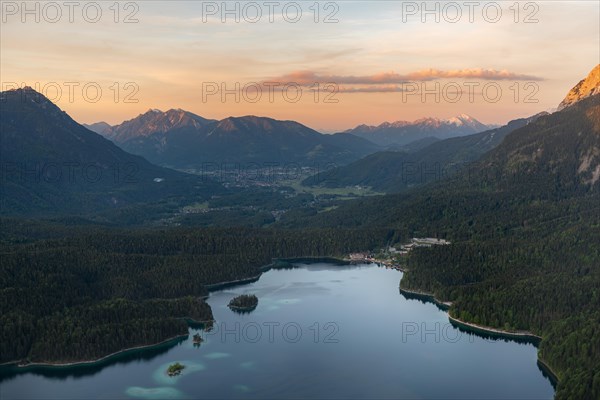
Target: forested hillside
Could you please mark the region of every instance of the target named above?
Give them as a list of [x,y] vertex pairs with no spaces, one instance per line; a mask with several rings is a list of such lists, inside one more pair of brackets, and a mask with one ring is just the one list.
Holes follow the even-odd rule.
[[599,398],[600,390],[600,289],[600,220],[596,215],[591,223],[549,224],[547,229],[537,229],[536,234],[522,233],[483,241],[477,240],[462,242],[449,246],[415,251],[409,259],[408,270],[402,281],[402,287],[430,292],[443,301],[452,301],[451,315],[465,321],[511,331],[530,331],[543,337],[538,356],[555,371],[560,379],[556,398],[585,399]]
[[344,255],[352,251],[364,250],[380,246],[393,238],[393,232],[386,229],[285,231],[238,229],[176,229],[160,230],[142,229],[135,231],[87,226],[65,226],[39,222],[4,219],[0,248],[1,263],[0,270],[0,363],[18,360],[28,360],[32,362],[63,362],[94,359],[130,347],[156,343],[188,331],[183,317],[201,321],[212,320],[211,310],[201,297],[208,295],[206,285],[253,277],[260,273],[259,267],[271,263],[273,257],[319,256]]
[[376,191],[388,193],[397,193],[429,182],[440,181],[449,178],[458,171],[479,159],[482,155],[499,145],[508,134],[534,121],[546,113],[542,113],[531,117],[519,119],[510,122],[505,126],[466,136],[436,141],[425,146],[419,147],[413,151],[395,151],[377,152],[345,166],[338,167],[320,174],[315,175],[304,180],[303,184],[310,186],[345,187],[358,185],[369,187]]

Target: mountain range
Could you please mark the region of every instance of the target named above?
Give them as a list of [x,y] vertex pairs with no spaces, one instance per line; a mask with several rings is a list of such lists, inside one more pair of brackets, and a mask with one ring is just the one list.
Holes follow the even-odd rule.
[[201,117],[190,112],[179,109],[172,109],[165,112],[157,110],[150,110],[118,125],[108,128],[105,123],[99,123],[88,126],[112,141],[128,152],[143,156],[151,162],[161,165],[184,169],[191,168],[201,168],[206,163],[277,163],[281,164],[292,163],[307,165],[331,163],[342,164],[354,161],[381,148],[369,141],[350,135],[336,134],[330,135],[322,134],[295,121],[282,121],[269,118],[252,116],[229,117],[219,121]]
[[[540,114],[511,122],[505,126],[474,134],[441,140],[427,131],[416,140],[403,145],[396,143],[400,152],[377,152],[382,147],[348,132],[329,135],[321,134],[299,123],[252,116],[227,118],[219,121],[204,118],[180,109],[166,111],[151,110],[117,126],[100,123],[89,126],[116,142],[119,146],[77,123],[50,101],[30,88],[12,90],[0,93],[3,105],[0,119],[2,163],[2,213],[73,211],[93,211],[167,199],[202,200],[224,189],[205,177],[200,178],[157,166],[124,150],[143,155],[155,163],[182,168],[199,167],[205,162],[274,162],[285,163],[334,162],[340,165],[325,183],[314,177],[303,183],[331,186],[365,185],[387,193],[401,191],[418,184],[446,177],[444,172],[458,170],[461,165],[477,160],[492,149],[500,148],[507,143],[521,143],[520,150],[510,150],[524,160],[554,156],[540,144],[538,153],[523,153],[534,144],[522,144],[517,138],[530,127],[540,130],[544,121],[566,115],[568,110],[579,104],[598,100],[598,66],[588,76],[574,87],[561,104],[561,111],[551,115]],[[600,178],[598,163],[600,150],[591,136],[586,154],[578,154],[577,176],[595,185]],[[415,123],[382,124],[384,129],[420,126],[438,127],[447,135],[449,126],[473,130],[481,129],[484,125],[464,115],[458,118],[443,121],[430,119]],[[578,120],[569,120],[566,124],[575,130],[579,129]],[[562,154],[566,150],[556,143],[553,151]],[[570,136],[565,134],[557,139],[557,143]],[[545,128],[550,131],[558,128],[556,124]],[[564,159],[573,159],[573,154],[564,154]],[[510,165],[523,164],[512,158]],[[363,130],[379,131],[378,127]]]
[[[529,118],[512,121],[504,127],[474,135],[437,142],[411,156],[413,164],[426,160],[431,163],[437,160],[476,159],[475,168],[458,168],[452,179],[437,179],[429,185],[402,193],[370,198],[348,203],[326,213],[320,213],[311,220],[303,220],[304,224],[335,226],[371,224],[389,226],[402,223],[407,215],[416,215],[425,220],[444,218],[463,221],[459,216],[469,219],[469,215],[478,213],[473,207],[492,210],[512,208],[517,204],[535,208],[539,201],[552,203],[564,199],[584,197],[594,199],[600,195],[600,94],[596,94],[599,83],[592,85],[578,83],[578,87],[586,87],[586,91],[580,91],[580,98],[553,114],[542,113]],[[335,174],[330,171],[324,174],[334,179],[345,179],[350,184],[361,182],[375,182],[375,187],[385,190],[390,188],[405,189],[407,184],[397,177],[402,170],[403,154],[376,153],[349,166],[338,169]],[[493,147],[477,158],[477,154],[487,147]],[[474,155],[461,156],[461,151]],[[434,169],[428,164],[426,173]],[[451,209],[459,206],[460,212]],[[561,207],[552,210],[560,212]],[[453,143],[461,144],[454,148]]]
[[386,122],[377,126],[360,125],[355,128],[346,131],[343,133],[351,134],[371,141],[381,146],[402,146],[421,139],[429,137],[440,139],[445,139],[453,137],[463,136],[487,130],[492,127],[483,124],[472,117],[465,114],[460,115],[449,119],[425,118],[412,122],[404,121]]
[[86,127],[108,138],[128,152],[143,156],[153,163],[181,169],[200,168],[206,163],[296,163],[302,165],[331,164],[344,165],[385,148],[396,151],[414,150],[441,139],[462,136],[486,130],[488,126],[465,114],[445,120],[433,118],[425,118],[412,122],[400,121],[373,126],[362,125],[350,130],[333,134],[322,134],[295,121],[282,121],[258,116],[229,117],[222,120],[207,119],[182,109],[171,109],[165,112],[152,109],[134,118],[112,127],[104,122],[86,125]]
[[2,214],[13,214],[26,213],[30,215],[61,212],[78,213],[94,212],[154,201],[165,201],[182,197],[202,199],[222,190],[221,186],[208,180],[154,165],[139,156],[129,154],[110,141],[80,125],[44,96],[28,87],[21,89],[0,92],[1,109],[0,114],[0,151],[2,155],[2,194],[0,210]]
[[[547,113],[541,113],[534,116],[511,121],[504,126],[479,133],[442,140],[429,140],[423,139],[405,146],[403,151],[387,151],[374,153],[347,165],[338,167],[321,174],[304,179],[303,184],[310,186],[321,185],[329,187],[367,186],[379,192],[394,193],[425,183],[446,178],[467,164],[475,161],[485,153],[497,146],[509,133],[534,121]],[[422,142],[423,146],[416,146]]]
[[[543,117],[549,116],[545,111],[530,117],[514,120],[501,127],[474,134],[442,140],[434,140],[430,144],[425,138],[403,147],[405,152],[378,152],[344,166],[340,166],[321,174],[307,178],[303,183],[310,186],[321,185],[329,187],[367,186],[377,191],[388,193],[395,193],[432,181],[445,179],[453,173],[476,161],[486,153],[503,143],[504,139],[514,131],[525,127]],[[557,109],[561,111],[591,97],[597,100],[597,96],[600,92],[600,65],[598,65],[582,80],[570,90]],[[581,168],[588,169],[587,162],[592,163],[600,150],[592,148],[582,163]],[[589,179],[598,179],[599,171],[593,170]],[[470,121],[466,115],[461,121]],[[467,167],[473,169],[476,163]],[[415,146],[422,142],[424,146]],[[554,151],[559,152],[558,146]]]

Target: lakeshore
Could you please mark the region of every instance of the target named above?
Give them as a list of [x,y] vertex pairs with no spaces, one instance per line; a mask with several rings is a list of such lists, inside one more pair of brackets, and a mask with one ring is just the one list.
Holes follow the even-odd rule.
[[35,362],[24,364],[22,364],[22,360],[16,361],[12,361],[0,364],[0,367],[7,368],[16,368],[23,370],[42,368],[61,369],[66,369],[75,367],[96,366],[113,361],[122,356],[139,351],[154,349],[164,346],[169,346],[187,338],[190,334],[186,333],[169,338],[158,343],[137,346],[120,350],[94,360],[87,360],[68,362]]
[[[538,347],[544,337],[539,336],[527,331],[508,331],[463,321],[450,315],[449,312],[452,302],[443,302],[439,300],[431,293],[405,289],[399,287],[399,291],[407,298],[412,298],[432,303],[439,307],[441,310],[446,312],[450,323],[454,326],[465,331],[481,335],[487,335],[493,337],[503,338],[512,340],[529,342]],[[548,377],[554,387],[559,383],[559,378],[549,365],[538,356],[537,361],[538,366]]]
[[329,263],[339,265],[347,265],[352,262],[347,258],[343,258],[330,256],[328,257],[316,256],[314,257],[306,257],[284,258],[276,258],[272,260],[272,263],[264,267],[267,271],[272,268],[277,268],[281,266],[286,266],[293,267],[295,263]]
[[555,388],[559,382],[559,378],[558,376],[547,363],[540,358],[538,357],[537,363],[539,368],[547,375],[552,384]]
[[272,269],[283,268],[293,268],[295,263],[310,263],[325,262],[343,265],[351,264],[349,260],[343,258],[333,257],[299,257],[295,258],[274,258],[271,263],[265,265],[260,267],[259,268],[260,273],[254,276],[249,277],[236,280],[221,282],[204,286],[210,292],[221,290],[225,288],[256,282],[261,277],[263,273],[267,272]]
[[405,289],[399,287],[399,292],[406,297],[412,299],[412,298],[429,302],[433,303],[437,306],[444,311],[448,311],[452,304],[452,302],[442,302],[437,299],[432,294],[424,292]]
[[399,291],[408,298],[412,298],[432,303],[439,307],[443,311],[447,312],[450,323],[455,326],[470,332],[497,337],[516,340],[523,340],[531,342],[537,346],[543,338],[528,331],[508,331],[467,322],[451,316],[448,312],[453,302],[443,302],[437,299],[434,295],[430,293],[405,289],[400,287]]
[[220,290],[228,287],[255,282],[259,279],[262,274],[262,271],[260,274],[248,278],[238,279],[240,280],[227,281],[215,284],[205,285],[205,288],[210,292]]
[[492,336],[496,336],[511,339],[520,339],[532,342],[537,347],[543,338],[528,331],[508,331],[476,324],[467,322],[448,315],[450,322],[454,325],[469,331],[486,334]]
[[[172,344],[188,337],[187,333],[172,337],[157,343],[144,345],[123,349],[93,360],[87,360],[68,362],[33,362],[24,364],[22,360],[15,360],[6,362],[0,364],[0,368],[16,368],[23,370],[41,368],[64,369],[89,366],[97,366],[134,352],[158,348]],[[257,275],[247,278],[236,280],[222,282],[205,286],[209,292],[217,291],[226,288],[255,282],[259,280],[263,273],[277,267],[277,262],[283,262],[293,268],[293,263],[329,262],[341,265],[346,265],[351,263],[347,260],[335,257],[300,257],[296,258],[274,259],[272,263],[263,266],[259,268],[261,272]],[[196,321],[188,317],[180,317],[184,320],[191,326],[204,325],[212,321]],[[210,296],[203,296],[202,298],[206,299]]]

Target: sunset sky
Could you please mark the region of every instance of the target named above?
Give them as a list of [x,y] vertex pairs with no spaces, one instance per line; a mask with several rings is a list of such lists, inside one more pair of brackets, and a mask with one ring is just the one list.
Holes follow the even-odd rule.
[[[359,124],[379,124],[385,121],[410,120],[428,116],[446,118],[465,112],[485,123],[502,123],[556,107],[568,90],[600,62],[600,3],[596,1],[559,1],[519,2],[517,16],[513,1],[493,3],[502,5],[502,15],[496,23],[495,7],[489,6],[484,16],[484,1],[474,8],[472,23],[465,2],[456,2],[462,15],[443,3],[428,2],[429,9],[440,8],[438,23],[433,15],[424,15],[413,6],[421,7],[421,2],[318,2],[319,16],[314,15],[314,1],[299,2],[303,15],[297,18],[293,4],[284,19],[282,9],[291,2],[277,2],[272,23],[268,7],[261,0],[255,3],[263,14],[256,23],[256,9],[239,2],[240,21],[236,23],[232,14],[222,23],[221,3],[161,1],[120,2],[119,16],[114,15],[113,1],[98,1],[103,15],[94,24],[95,9],[88,7],[84,18],[83,3],[73,11],[73,22],[69,22],[69,9],[61,6],[62,17],[56,22],[56,9],[40,9],[40,22],[35,22],[35,15],[22,15],[21,2],[2,2],[0,71],[3,91],[15,83],[41,88],[46,85],[48,97],[54,98],[56,85],[62,89],[62,96],[55,102],[79,122],[90,123],[104,120],[114,125],[151,109],[183,108],[207,118],[220,119],[229,116],[256,115],[295,120],[322,131],[346,130]],[[288,102],[278,86],[269,97],[267,82],[296,83],[303,89],[298,102]],[[232,93],[221,99],[221,85],[234,90],[236,82],[247,89],[237,101]],[[96,103],[85,100],[81,90],[86,83],[90,94],[99,86],[103,94]],[[326,83],[333,83],[340,91],[332,97],[337,103],[326,102]],[[264,90],[260,101],[254,102],[257,84]],[[433,91],[424,98],[413,90],[424,88]],[[322,89],[317,100],[312,89],[317,81]],[[323,23],[330,13],[339,22]],[[127,93],[138,103],[124,103]],[[129,14],[138,22],[123,23]],[[69,100],[69,86],[75,89]],[[438,102],[432,92],[441,94]],[[120,91],[115,103],[116,86]]]

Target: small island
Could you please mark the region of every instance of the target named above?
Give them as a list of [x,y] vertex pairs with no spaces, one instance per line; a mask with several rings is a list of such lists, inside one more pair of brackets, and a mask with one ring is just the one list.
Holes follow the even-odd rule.
[[172,377],[173,376],[175,376],[180,375],[185,366],[177,362],[176,363],[169,366],[167,370],[167,374]]
[[197,333],[193,335],[193,345],[196,347],[200,346],[200,345],[204,340],[201,336],[201,335]]
[[253,310],[257,307],[258,303],[258,298],[254,295],[241,295],[232,299],[228,304],[229,308],[235,311],[240,312],[249,312]]

